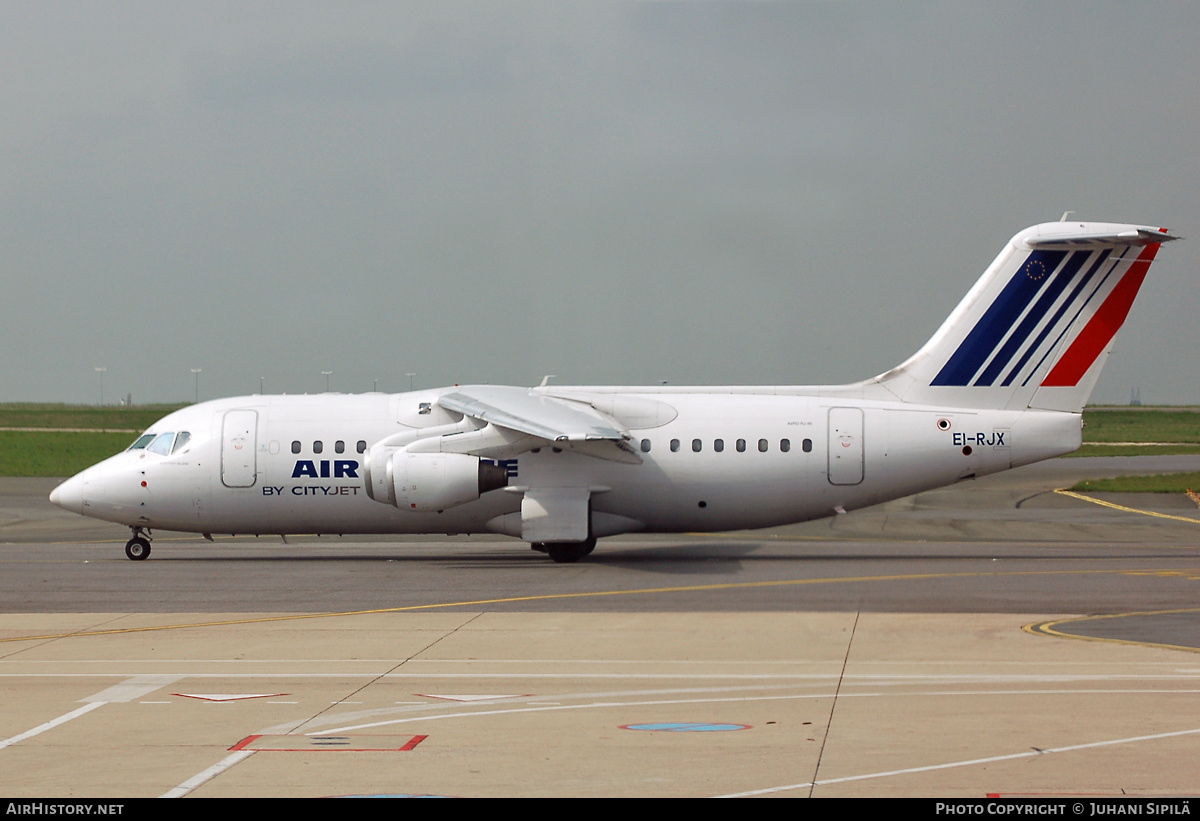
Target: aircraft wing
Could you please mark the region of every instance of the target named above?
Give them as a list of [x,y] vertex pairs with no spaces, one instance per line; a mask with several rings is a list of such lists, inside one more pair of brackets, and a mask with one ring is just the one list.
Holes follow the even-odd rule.
[[484,385],[480,386],[465,386],[438,398],[437,404],[446,409],[501,427],[536,437],[555,447],[574,450],[600,458],[638,465],[643,461],[629,444],[630,434],[618,420],[595,409],[586,403],[550,396],[529,388]]

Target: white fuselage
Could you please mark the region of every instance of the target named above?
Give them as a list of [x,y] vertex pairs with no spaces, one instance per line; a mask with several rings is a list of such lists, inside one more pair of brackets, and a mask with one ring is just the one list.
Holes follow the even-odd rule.
[[557,561],[575,561],[591,552],[598,537],[633,531],[672,532],[762,528],[823,517],[1074,451],[1081,445],[1081,412],[1161,243],[1175,239],[1165,229],[1131,224],[1068,222],[1064,219],[1016,233],[926,345],[894,368],[860,383],[820,387],[651,388],[472,385],[398,394],[239,397],[191,406],[161,419],[126,451],[64,482],[51,495],[52,502],[75,512],[128,525],[134,531],[125,553],[135,561],[150,555],[143,529],[156,528],[206,533],[500,533],[519,537]]
[[[193,532],[241,534],[457,533],[498,532],[520,537],[522,494],[535,488],[578,488],[590,495],[591,532],[595,537],[640,530],[655,532],[710,531],[768,527],[823,517],[1070,452],[1080,446],[1080,415],[1055,411],[956,409],[824,395],[820,389],[677,389],[559,388],[554,395],[592,402],[623,415],[641,464],[624,463],[552,446],[534,448],[505,461],[509,485],[440,511],[417,512],[372,499],[365,484],[370,445],[400,434],[415,439],[462,418],[437,406],[437,398],[454,388],[389,395],[248,396],[203,403],[164,417],[151,431],[189,431],[188,445],[168,455],[142,449],[123,452],[74,477],[56,490],[56,504],[86,515],[131,526]],[[240,440],[231,432],[234,420],[250,420]]]

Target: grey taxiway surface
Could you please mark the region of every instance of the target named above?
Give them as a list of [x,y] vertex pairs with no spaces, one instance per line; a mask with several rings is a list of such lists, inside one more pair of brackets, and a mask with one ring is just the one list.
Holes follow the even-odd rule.
[[1053,491],[1082,477],[1199,469],[1200,456],[1057,460],[807,525],[753,533],[623,537],[605,541],[578,565],[556,565],[517,542],[488,537],[425,539],[203,539],[161,533],[148,562],[126,561],[123,529],[62,513],[45,501],[53,480],[0,479],[0,793],[7,796],[484,795],[929,795],[933,796],[1172,795],[1200,793],[1200,512],[1184,497],[1102,497],[1103,505]]

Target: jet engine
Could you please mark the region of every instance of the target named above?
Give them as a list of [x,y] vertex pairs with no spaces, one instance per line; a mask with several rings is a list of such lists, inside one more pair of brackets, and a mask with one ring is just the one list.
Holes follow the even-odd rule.
[[438,511],[476,500],[484,493],[506,486],[508,478],[507,469],[470,455],[455,453],[412,453],[403,448],[389,452],[372,453],[366,464],[366,486],[368,495],[375,501],[392,504],[401,509],[419,512]]

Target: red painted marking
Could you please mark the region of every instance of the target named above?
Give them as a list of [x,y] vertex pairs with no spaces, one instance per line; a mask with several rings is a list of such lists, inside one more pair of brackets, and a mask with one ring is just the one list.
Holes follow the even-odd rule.
[[171,693],[171,695],[184,698],[199,700],[210,703],[230,703],[236,701],[253,699],[270,698],[279,697],[289,695],[288,693],[231,694],[205,694]]
[[1160,247],[1157,242],[1146,246],[1137,259],[1077,337],[1043,382],[1042,386],[1075,386],[1111,341],[1124,322],[1152,261]]
[[[406,752],[411,751],[419,744],[429,736],[426,735],[412,736],[403,746],[396,748],[364,747],[365,748],[347,747],[269,747],[258,748],[256,752],[392,752]],[[255,734],[245,738],[229,749],[231,751],[241,751],[251,748],[255,742],[264,737],[264,734]]]

